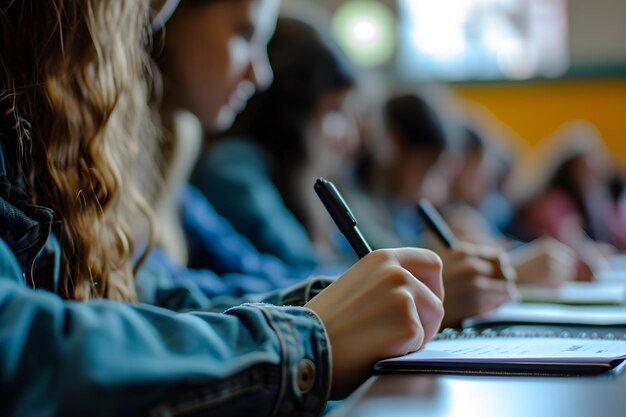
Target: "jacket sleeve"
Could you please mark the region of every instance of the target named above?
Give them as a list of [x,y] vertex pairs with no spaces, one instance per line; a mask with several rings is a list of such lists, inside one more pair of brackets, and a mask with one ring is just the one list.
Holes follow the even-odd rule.
[[234,273],[259,277],[270,284],[275,288],[280,288],[306,276],[311,272],[311,268],[298,268],[290,267],[274,256],[260,253],[247,238],[236,231],[228,220],[217,213],[213,207],[203,194],[193,186],[188,184],[181,190],[180,201],[180,214],[189,249],[189,267],[193,269],[208,269],[220,275]]
[[310,267],[317,265],[317,257],[304,227],[286,206],[278,190],[269,177],[266,167],[261,166],[257,161],[262,159],[261,151],[254,149],[255,145],[250,144],[243,140],[228,140],[212,148],[210,152],[201,158],[192,179],[193,184],[203,193],[219,213],[227,217],[235,229],[247,237],[260,252],[274,255],[291,266]]
[[206,313],[177,313],[151,306],[99,301],[84,303],[67,301],[47,291],[30,289],[24,286],[20,268],[6,245],[0,239],[0,399],[0,415],[209,415],[213,416],[252,415],[320,415],[327,399],[330,382],[330,350],[324,328],[313,312],[303,308],[250,304],[233,308],[222,314]]

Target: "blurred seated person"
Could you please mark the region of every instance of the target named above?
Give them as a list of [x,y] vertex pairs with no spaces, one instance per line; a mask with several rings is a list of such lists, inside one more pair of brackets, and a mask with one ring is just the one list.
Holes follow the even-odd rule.
[[506,195],[505,186],[512,169],[512,158],[504,148],[500,149],[488,142],[482,129],[469,122],[465,122],[460,126],[456,151],[452,159],[455,168],[450,170],[450,186],[448,194],[448,200],[445,204],[446,217],[451,227],[458,236],[466,240],[496,245],[501,242],[502,236],[512,218],[512,210],[511,205]]
[[342,170],[359,141],[354,110],[355,70],[342,51],[328,36],[305,22],[291,18],[280,18],[274,35],[269,44],[268,55],[275,76],[271,86],[252,97],[247,107],[237,118],[233,127],[208,148],[197,164],[192,181],[212,203],[220,214],[224,216],[261,251],[276,256],[291,266],[314,265],[321,260],[332,260],[335,256],[331,219],[313,191],[315,178],[322,176],[337,182]]
[[518,229],[530,236],[548,235],[560,240],[576,250],[581,261],[581,278],[591,278],[594,270],[605,267],[606,263],[605,256],[617,250],[626,250],[626,218],[620,207],[619,197],[622,189],[616,167],[612,162],[599,134],[595,128],[587,123],[578,122],[565,125],[551,138],[546,139],[557,143],[556,150],[552,153],[551,164],[546,170],[545,178],[525,200],[521,205],[517,213]]
[[430,103],[419,95],[410,93],[391,97],[384,105],[384,126],[368,157],[363,159],[359,168],[359,184],[349,189],[345,196],[359,222],[362,232],[375,248],[390,247],[396,245],[423,246],[429,243],[444,260],[445,314],[443,322],[444,327],[459,326],[464,318],[483,313],[518,297],[513,284],[515,272],[501,250],[460,241],[454,248],[445,248],[439,242],[426,239],[423,226],[415,208],[426,187],[445,192],[447,185],[438,173],[445,169],[449,160],[448,149],[449,135],[443,119]]
[[[456,201],[453,211],[464,221],[465,229],[453,228],[461,241],[510,250],[510,245],[487,220],[496,216],[487,217],[466,201],[480,205],[488,194],[501,194],[495,186],[504,183],[504,178],[497,180],[498,172],[504,172],[500,165],[485,155],[486,146],[476,130],[467,127],[460,132],[472,133],[471,137],[454,138],[456,131],[441,111],[427,100],[417,94],[404,94],[389,99],[384,107],[385,134],[371,155],[360,167],[361,188],[364,192],[352,192],[347,197],[360,221],[362,231],[375,247],[390,247],[396,245],[426,246],[424,229],[415,209],[420,198],[426,197],[438,205],[448,201]],[[571,249],[553,239],[543,238],[508,252],[519,283],[555,287],[575,278],[575,255]],[[481,177],[490,175],[488,181]]]
[[358,185],[346,190],[346,195],[360,222],[359,226],[374,247],[391,247],[408,243],[421,246],[425,244],[423,227],[415,208],[420,199],[427,193],[432,200],[432,193],[440,192],[433,202],[446,201],[448,188],[445,170],[450,157],[448,141],[451,139],[446,131],[445,123],[440,114],[420,95],[408,93],[390,97],[379,110],[383,116],[380,120],[381,125],[371,131],[374,137],[370,138],[366,150],[359,161],[356,174]]
[[[163,78],[163,98],[158,108],[164,128],[156,160],[164,180],[152,203],[159,225],[156,241],[158,248],[150,253],[150,264],[156,264],[178,283],[199,287],[205,295],[212,297],[219,295],[235,296],[265,292],[290,286],[311,274],[311,268],[292,268],[273,256],[261,253],[224,218],[218,214],[202,194],[187,182],[200,152],[205,131],[220,132],[230,127],[235,116],[246,104],[245,100],[235,102],[229,98],[242,96],[242,91],[264,89],[271,83],[272,73],[265,51],[278,17],[279,2],[272,0],[262,2],[238,2],[229,6],[223,2],[208,1],[178,4],[169,19],[153,33],[154,50],[153,57]],[[246,17],[249,10],[257,10],[260,14],[251,20]],[[250,26],[252,31],[242,32],[242,23]],[[237,58],[242,51],[248,51],[247,59]],[[231,50],[229,42],[238,42],[237,48]]]
[[516,244],[508,238],[510,223],[513,217],[513,208],[507,196],[506,184],[512,169],[513,158],[502,144],[493,143],[495,138],[487,135],[487,126],[477,126],[466,121],[462,126],[456,153],[453,158],[456,168],[451,170],[452,175],[448,200],[443,212],[451,228],[459,238],[465,241],[500,247],[509,251],[511,261],[518,275],[518,283],[553,287],[557,287],[568,281],[576,280],[576,254],[571,248],[548,236],[528,236],[523,245]]

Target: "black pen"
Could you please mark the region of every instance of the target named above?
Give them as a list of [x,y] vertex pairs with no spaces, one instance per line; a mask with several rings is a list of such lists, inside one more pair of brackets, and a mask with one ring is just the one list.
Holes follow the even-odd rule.
[[[448,249],[453,248],[458,240],[443,218],[428,199],[421,199],[417,207],[418,211],[424,220],[427,226],[441,241]],[[508,261],[502,259],[506,256],[506,252],[501,252],[497,257],[476,255],[490,262],[494,268],[494,276],[509,281],[514,281],[515,277],[514,272],[510,266],[505,268],[504,265],[508,265]]]
[[422,198],[419,203],[417,209],[427,226],[441,241],[447,248],[452,248],[457,240],[456,236],[454,234],[445,221],[429,200]]
[[337,189],[332,182],[328,181],[323,178],[319,178],[316,182],[314,187],[315,191],[339,229],[346,238],[359,258],[362,258],[372,251],[372,250],[360,231],[356,220],[350,209]]

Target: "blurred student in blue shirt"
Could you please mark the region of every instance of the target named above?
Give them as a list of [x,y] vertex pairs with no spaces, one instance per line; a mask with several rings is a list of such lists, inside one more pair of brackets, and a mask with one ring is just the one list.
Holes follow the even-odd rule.
[[328,35],[302,21],[291,18],[280,18],[276,31],[268,46],[269,59],[274,72],[274,80],[270,87],[252,97],[248,106],[237,118],[233,127],[216,142],[211,144],[200,160],[192,177],[192,182],[208,197],[219,213],[228,218],[236,229],[249,238],[260,251],[274,255],[291,265],[310,265],[335,257],[334,227],[312,189],[312,185],[317,177],[323,176],[341,184],[339,172],[346,169],[358,140],[354,108],[356,76],[355,70],[345,55]]

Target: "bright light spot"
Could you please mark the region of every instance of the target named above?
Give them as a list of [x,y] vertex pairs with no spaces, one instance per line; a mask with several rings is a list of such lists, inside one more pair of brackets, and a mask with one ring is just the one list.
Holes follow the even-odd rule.
[[333,32],[338,42],[355,62],[364,66],[376,66],[386,63],[392,58],[395,51],[396,33],[396,20],[395,16],[388,6],[376,0],[354,0],[344,2],[337,10],[333,18]]
[[356,20],[353,25],[352,32],[355,39],[359,42],[369,44],[376,40],[378,33],[378,28],[375,23],[369,20],[364,19],[360,20]]
[[[416,21],[411,34],[411,38],[417,49],[426,55],[431,55],[443,59],[451,58],[463,53],[466,49],[465,37],[462,28],[462,22],[472,4],[472,1],[456,4],[453,8],[447,2],[407,2],[408,7],[413,11]],[[449,24],[442,24],[442,22],[452,22]]]

